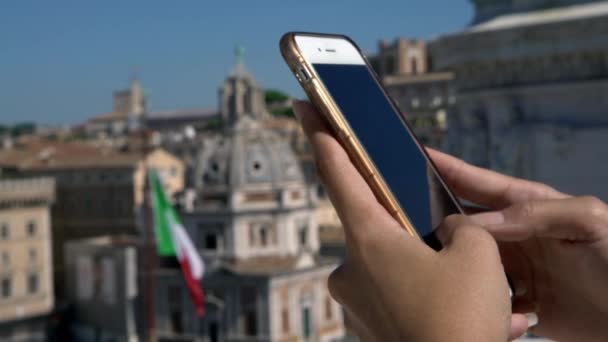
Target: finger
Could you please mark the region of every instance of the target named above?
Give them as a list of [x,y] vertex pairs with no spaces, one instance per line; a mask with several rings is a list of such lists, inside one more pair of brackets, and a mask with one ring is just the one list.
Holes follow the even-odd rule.
[[511,318],[511,324],[509,336],[509,341],[514,340],[520,337],[527,331],[528,327],[528,320],[525,314],[513,314]]
[[442,252],[448,253],[453,252],[465,255],[472,255],[479,256],[495,254],[498,261],[499,259],[498,246],[492,236],[479,226],[474,223],[470,218],[464,215],[449,215],[442,223],[439,228],[442,232],[442,241],[444,245]]
[[348,324],[349,328],[353,330],[359,339],[360,341],[367,342],[373,342],[377,340],[373,335],[369,328],[351,311],[347,308],[345,308],[345,320]]
[[568,196],[548,186],[543,184],[519,179],[474,166],[449,155],[430,148],[426,148],[431,158],[448,185],[456,195],[472,202],[496,209],[501,209],[514,203],[532,200],[556,198],[564,198]]
[[312,146],[320,176],[326,187],[338,214],[347,230],[354,227],[363,226],[361,222],[370,222],[377,218],[393,220],[376,199],[372,191],[351,161],[343,148],[330,132],[327,126],[315,109],[308,102],[296,101],[294,105],[294,109]]
[[539,237],[559,239],[575,242],[584,241],[591,242],[606,238],[608,234],[608,206],[599,199],[592,197],[579,197],[559,200],[550,200],[526,202],[511,206],[501,211],[474,215],[470,217],[485,227],[496,239],[504,241],[523,241],[535,236]]

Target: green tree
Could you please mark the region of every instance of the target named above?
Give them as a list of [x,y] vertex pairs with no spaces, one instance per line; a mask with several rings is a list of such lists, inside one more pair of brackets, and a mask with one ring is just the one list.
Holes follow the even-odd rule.
[[285,107],[283,108],[277,109],[272,111],[271,114],[276,117],[284,117],[295,118],[294,112],[292,107]]
[[211,119],[206,123],[205,128],[207,130],[217,130],[221,129],[224,125],[224,123],[221,117],[216,117]]
[[265,100],[266,104],[281,102],[285,101],[289,99],[289,96],[283,92],[273,89],[269,89],[265,91]]
[[13,126],[11,130],[11,134],[14,138],[15,137],[26,134],[30,134],[35,132],[35,124],[30,122],[21,122],[23,123],[18,123]]

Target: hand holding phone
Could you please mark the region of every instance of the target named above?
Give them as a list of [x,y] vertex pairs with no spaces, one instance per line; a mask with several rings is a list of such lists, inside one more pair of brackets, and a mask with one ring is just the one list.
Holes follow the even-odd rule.
[[511,308],[507,294],[508,289],[495,241],[485,231],[462,215],[453,215],[444,222],[439,229],[450,234],[441,253],[436,253],[406,232],[376,199],[370,187],[314,108],[307,103],[295,103],[294,108],[312,145],[320,175],[343,223],[347,240],[346,261],[330,276],[329,287],[333,297],[345,306],[355,330],[362,340],[393,341],[505,341],[523,334],[527,327],[526,316],[518,314],[511,316]]

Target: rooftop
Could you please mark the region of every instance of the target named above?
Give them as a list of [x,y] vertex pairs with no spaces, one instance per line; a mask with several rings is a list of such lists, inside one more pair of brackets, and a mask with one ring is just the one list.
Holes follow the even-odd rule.
[[313,266],[317,266],[330,265],[336,263],[336,259],[311,255],[306,253],[298,256],[269,256],[257,257],[225,263],[224,268],[230,271],[244,275],[270,276],[283,274],[311,268]]
[[75,240],[69,243],[75,245],[93,247],[109,247],[136,246],[139,242],[135,237],[126,235],[119,235],[111,236],[102,236],[90,238]]
[[94,123],[101,123],[110,122],[118,120],[127,120],[128,118],[128,114],[116,112],[107,112],[109,113],[105,113],[95,116],[88,120],[89,122]]
[[162,119],[163,120],[175,119],[196,118],[202,118],[200,119],[210,118],[219,115],[219,111],[214,108],[205,108],[203,109],[186,109],[167,111],[151,112],[146,114],[147,119],[156,120]]
[[385,86],[420,83],[430,82],[447,81],[451,81],[454,77],[453,73],[447,72],[431,72],[429,73],[420,74],[412,75],[392,75],[384,77],[383,82]]
[[510,14],[499,16],[495,18],[470,27],[465,31],[472,32],[479,32],[504,29],[523,26],[536,25],[594,17],[608,15],[608,2],[591,3],[579,5],[560,7],[549,9],[543,9],[534,11]]
[[18,179],[0,180],[0,202],[6,202],[41,201],[50,202],[54,201],[55,193],[55,181],[51,178],[29,178],[27,179]]
[[128,167],[134,166],[136,162],[142,159],[142,152],[135,150],[131,150],[123,152],[112,148],[94,146],[85,142],[67,142],[53,141],[42,139],[33,139],[33,140],[17,144],[14,148],[2,150],[0,150],[0,166],[11,167],[18,169],[31,171],[42,170],[84,168],[88,168],[92,167],[99,168]]

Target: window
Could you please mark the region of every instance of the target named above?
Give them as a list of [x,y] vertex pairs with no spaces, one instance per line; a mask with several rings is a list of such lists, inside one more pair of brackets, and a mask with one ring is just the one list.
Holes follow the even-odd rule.
[[10,254],[8,252],[4,251],[3,251],[1,255],[2,255],[2,262],[3,266],[8,266],[10,263]]
[[385,74],[388,75],[393,75],[395,72],[396,67],[395,58],[392,56],[388,56],[385,61]]
[[31,248],[28,253],[29,261],[31,262],[35,262],[37,258],[37,250],[33,248]]
[[285,334],[289,333],[290,329],[289,318],[289,312],[287,308],[283,308],[281,315],[282,330]]
[[263,247],[267,246],[268,241],[268,228],[267,226],[263,226],[261,227],[260,228],[260,240],[261,244]]
[[245,314],[244,330],[244,334],[247,336],[256,336],[257,334],[257,319],[256,314],[254,310],[248,310]]
[[275,243],[277,239],[275,229],[272,223],[267,222],[265,223],[256,223],[250,223],[249,228],[249,246],[259,246],[264,247],[268,246],[271,242]]
[[12,294],[12,282],[10,278],[3,278],[0,282],[0,293],[3,299],[4,298],[9,298]]
[[0,224],[0,238],[3,239],[8,239],[10,236],[10,229],[9,224],[4,222],[5,223]]
[[182,319],[182,312],[178,310],[171,310],[170,315],[170,319],[171,331],[174,333],[178,334],[183,332]]
[[292,200],[300,200],[302,198],[302,194],[301,192],[296,190],[297,191],[292,191],[290,192],[290,196]]
[[37,225],[35,221],[34,220],[29,220],[26,226],[27,234],[27,235],[31,237],[35,235],[36,235],[37,227]]
[[219,340],[219,327],[217,322],[211,322],[209,325],[209,334],[208,334],[210,342],[218,342]]
[[311,313],[310,307],[303,307],[302,310],[302,337],[305,339],[309,339],[311,335],[312,330]]
[[255,202],[264,202],[275,201],[276,199],[276,194],[272,192],[264,192],[259,191],[255,192],[249,192],[244,194],[244,202],[250,203]]
[[242,320],[243,334],[247,336],[253,336],[257,335],[257,316],[256,312],[257,306],[257,297],[258,293],[256,288],[252,286],[245,286],[240,289],[240,306],[242,310]]
[[418,66],[417,62],[418,62],[416,58],[414,57],[413,57],[410,59],[411,63],[411,73],[414,74],[418,74]]
[[333,304],[331,298],[328,296],[326,296],[325,303],[325,319],[327,320],[331,320],[333,317]]
[[308,228],[307,224],[301,224],[298,230],[298,238],[299,242],[302,247],[307,245],[308,235]]
[[205,249],[212,250],[216,250],[217,248],[217,238],[216,234],[208,233],[210,234],[206,234],[205,239]]
[[28,293],[31,294],[37,293],[39,288],[39,278],[37,274],[29,274],[27,279],[27,283]]
[[168,288],[168,295],[167,297],[168,301],[170,326],[170,330],[174,333],[183,333],[182,296],[182,291],[181,287],[177,285],[173,285]]
[[255,224],[250,224],[249,229],[249,245],[251,246],[255,246],[256,244],[256,228]]

